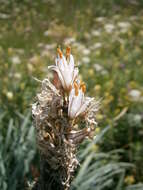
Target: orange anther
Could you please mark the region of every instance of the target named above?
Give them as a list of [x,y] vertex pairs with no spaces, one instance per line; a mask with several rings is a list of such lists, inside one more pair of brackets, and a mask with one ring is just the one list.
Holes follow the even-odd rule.
[[83,93],[85,93],[86,89],[86,86],[84,82],[81,82],[80,84],[80,88],[81,88]]
[[57,48],[57,51],[60,57],[61,59],[63,55],[63,54],[60,48]]
[[66,58],[68,58],[70,56],[71,48],[69,45],[66,49]]
[[75,95],[76,96],[78,96],[79,90],[78,84],[75,82],[74,83]]

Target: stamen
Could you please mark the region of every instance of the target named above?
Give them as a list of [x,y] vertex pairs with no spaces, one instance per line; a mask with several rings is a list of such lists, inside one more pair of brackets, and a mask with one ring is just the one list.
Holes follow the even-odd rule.
[[60,58],[62,58],[63,54],[60,48],[57,48],[57,53],[59,54]]
[[78,84],[75,82],[74,82],[75,94],[75,96],[78,96],[79,90]]
[[86,90],[86,86],[84,82],[81,82],[80,85],[80,89],[82,89],[82,91],[84,94]]
[[70,55],[71,49],[71,48],[69,45],[66,49],[66,58],[67,60]]

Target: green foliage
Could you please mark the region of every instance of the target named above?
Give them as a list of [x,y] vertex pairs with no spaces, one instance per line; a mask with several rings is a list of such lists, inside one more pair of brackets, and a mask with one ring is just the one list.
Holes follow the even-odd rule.
[[[122,190],[125,186],[124,182],[125,174],[129,168],[133,168],[135,167],[131,164],[123,162],[119,162],[120,156],[121,156],[123,152],[124,151],[120,149],[111,151],[107,153],[103,152],[94,151],[94,146],[99,143],[102,139],[104,134],[109,128],[110,127],[106,127],[99,135],[97,135],[94,141],[90,143],[80,152],[79,157],[82,162],[80,169],[75,179],[72,184],[73,188],[73,189],[80,190],[80,189],[85,190],[98,190],[109,189]],[[135,186],[136,187],[138,187],[143,188],[143,184],[140,184]],[[129,189],[135,187],[134,186],[130,186],[125,189]]]
[[6,134],[2,134],[2,118],[5,115],[1,115],[0,126],[1,133],[0,134],[0,142],[1,146],[0,151],[0,189],[3,190],[14,190],[23,188],[23,190],[25,185],[24,183],[24,179],[28,173],[30,168],[29,167],[29,166],[35,155],[36,150],[35,147],[34,129],[31,125],[30,120],[29,121],[30,114],[27,115],[27,116],[23,118],[20,126],[15,126],[14,120],[12,118],[10,119],[6,130]]
[[142,190],[143,188],[143,184],[141,183],[140,183],[136,185],[131,185],[126,188],[125,190]]

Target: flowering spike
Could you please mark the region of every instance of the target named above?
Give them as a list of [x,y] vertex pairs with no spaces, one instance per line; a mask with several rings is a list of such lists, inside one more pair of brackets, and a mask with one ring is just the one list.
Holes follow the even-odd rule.
[[[32,110],[36,132],[37,142],[38,147],[40,151],[41,157],[40,176],[36,184],[36,188],[38,183],[39,189],[43,189],[43,183],[46,189],[55,189],[56,186],[57,189],[68,190],[70,189],[70,184],[73,177],[73,174],[78,165],[78,161],[76,158],[76,151],[79,144],[87,137],[91,138],[94,134],[94,128],[96,124],[95,116],[97,109],[97,102],[92,98],[85,96],[86,87],[84,83],[78,80],[78,69],[74,67],[74,57],[70,54],[71,48],[67,46],[66,53],[66,59],[60,48],[57,48],[58,56],[56,59],[56,65],[50,66],[50,68],[56,72],[53,85],[47,78],[42,81],[42,89],[41,93],[37,94],[37,102],[33,105]],[[80,123],[81,119],[86,125],[86,127],[82,129],[80,127]],[[56,76],[59,80],[63,88],[58,87]],[[39,186],[42,184],[42,187]]]

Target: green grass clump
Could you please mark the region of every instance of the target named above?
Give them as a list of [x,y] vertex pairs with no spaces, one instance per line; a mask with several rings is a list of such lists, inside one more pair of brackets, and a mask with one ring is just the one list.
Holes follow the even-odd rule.
[[13,118],[10,119],[6,129],[4,133],[2,133],[3,127],[3,125],[2,125],[4,117],[6,117],[6,114],[1,114],[0,121],[0,130],[2,131],[0,134],[0,142],[1,146],[0,151],[0,189],[5,190],[9,189],[12,190],[21,189],[25,187],[26,187],[26,181],[28,177],[28,174],[31,169],[29,166],[30,166],[32,160],[34,160],[34,157],[36,153],[36,149],[35,145],[36,145],[34,134],[34,129],[31,125],[30,120],[29,121],[30,114],[27,114],[25,117],[21,115],[21,123],[18,127],[15,122]]

